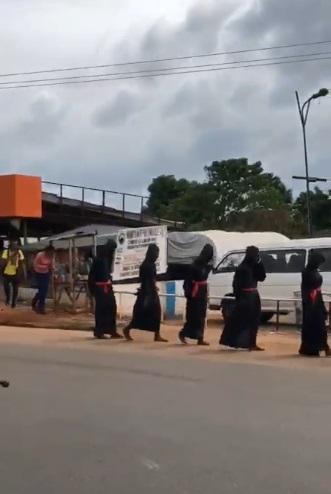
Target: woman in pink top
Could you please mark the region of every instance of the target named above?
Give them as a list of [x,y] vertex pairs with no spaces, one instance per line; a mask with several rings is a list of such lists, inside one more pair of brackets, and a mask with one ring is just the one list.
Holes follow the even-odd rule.
[[41,314],[45,314],[45,303],[47,295],[51,273],[54,267],[54,254],[55,248],[50,244],[45,250],[40,252],[36,255],[34,260],[33,265],[37,287],[37,292],[32,301],[32,309]]

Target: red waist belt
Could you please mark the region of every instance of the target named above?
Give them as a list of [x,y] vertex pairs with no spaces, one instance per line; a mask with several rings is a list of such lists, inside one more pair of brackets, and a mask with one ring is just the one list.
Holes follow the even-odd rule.
[[249,292],[249,293],[253,292],[257,292],[257,288],[246,288],[241,290],[244,292]]
[[112,282],[110,281],[107,281],[103,282],[96,282],[96,286],[103,288],[104,293],[107,294],[111,291],[112,286]]
[[197,296],[199,291],[201,287],[207,286],[207,281],[193,281],[193,283],[191,295],[194,299]]
[[319,294],[321,293],[321,289],[314,289],[309,292],[309,297],[311,301],[311,302],[315,303],[316,299],[318,295]]

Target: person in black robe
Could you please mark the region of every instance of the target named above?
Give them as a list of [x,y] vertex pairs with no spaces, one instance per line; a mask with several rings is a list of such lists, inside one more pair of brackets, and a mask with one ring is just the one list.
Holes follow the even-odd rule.
[[320,356],[320,352],[324,351],[326,356],[330,356],[331,352],[327,340],[327,336],[326,321],[328,314],[323,301],[321,290],[323,279],[318,269],[325,261],[324,256],[317,252],[312,252],[309,257],[307,265],[302,273],[302,282],[301,286],[303,318],[302,322],[301,345],[299,350],[299,354],[307,356]]
[[264,350],[256,344],[257,336],[261,315],[261,302],[257,288],[258,282],[262,282],[266,279],[266,274],[264,266],[261,260],[258,247],[251,246],[246,249],[245,258],[237,268],[234,276],[233,285],[233,291],[235,299],[234,307],[225,323],[223,331],[220,340],[220,344],[226,346],[233,348],[244,348],[253,351],[259,351]]
[[212,267],[211,263],[214,253],[212,245],[206,244],[197,259],[192,263],[187,276],[184,282],[184,294],[186,298],[186,321],[183,328],[178,335],[180,340],[183,344],[187,344],[186,338],[197,340],[197,345],[210,345],[204,339],[204,332],[208,301],[208,291],[207,280]]
[[89,290],[95,300],[95,309],[94,307],[95,318],[94,337],[100,339],[104,339],[106,334],[110,335],[114,339],[123,337],[117,333],[116,326],[117,307],[112,285],[111,271],[113,262],[114,253],[116,249],[116,243],[110,240],[105,245],[97,247],[97,255],[93,260],[88,279],[88,284]]
[[156,269],[156,262],[159,256],[159,247],[155,244],[149,244],[145,258],[139,269],[140,286],[135,304],[133,310],[132,320],[123,331],[125,338],[129,341],[133,340],[130,333],[131,329],[136,329],[153,332],[154,334],[154,341],[159,342],[167,342],[167,340],[161,337],[160,333],[161,317],[161,306],[156,283],[157,270]]

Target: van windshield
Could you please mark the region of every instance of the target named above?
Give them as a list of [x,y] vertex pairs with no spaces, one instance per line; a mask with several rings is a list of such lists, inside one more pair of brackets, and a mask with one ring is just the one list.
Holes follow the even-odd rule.
[[276,250],[274,251],[261,251],[261,258],[264,264],[267,273],[301,273],[304,268],[306,259],[306,250]]
[[[304,268],[306,260],[306,251],[303,249],[292,249],[288,250],[261,250],[261,257],[267,273],[300,273]],[[244,258],[244,252],[232,252],[225,257],[218,266],[217,272],[221,273],[221,272],[225,273],[234,272],[237,266],[241,263]]]
[[316,249],[312,249],[310,252],[314,251],[315,252],[321,253],[324,257],[325,258],[325,262],[321,265],[320,270],[320,271],[325,272],[331,272],[331,248],[318,248]]

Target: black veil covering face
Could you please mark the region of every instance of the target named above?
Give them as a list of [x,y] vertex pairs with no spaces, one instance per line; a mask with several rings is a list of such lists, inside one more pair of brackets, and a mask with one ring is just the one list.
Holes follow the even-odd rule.
[[144,261],[141,264],[139,272],[140,286],[135,304],[133,310],[132,319],[124,331],[124,335],[128,341],[132,340],[130,333],[131,329],[136,329],[146,331],[154,332],[154,341],[163,342],[167,341],[160,336],[161,316],[161,306],[156,283],[157,273],[156,266],[156,262],[159,256],[159,247],[155,244],[150,244],[147,249]]
[[107,264],[109,268],[109,273],[110,271],[111,273],[114,260],[116,248],[117,248],[117,245],[115,241],[111,239],[109,239],[105,244],[97,246],[96,254],[96,258],[99,259],[103,259]]
[[210,244],[206,244],[201,251],[195,262],[198,264],[208,264],[213,260],[214,254],[214,249],[212,245]]
[[212,267],[211,261],[213,260],[214,250],[212,244],[206,244],[203,248],[198,256],[191,265],[184,282],[183,288],[186,299],[186,321],[183,328],[179,334],[179,338],[182,343],[186,344],[186,338],[197,340],[198,344],[207,344],[204,340],[204,332],[208,301],[208,291],[207,280]]
[[113,291],[111,274],[117,243],[109,239],[106,243],[97,247],[97,251],[90,270],[88,282],[90,293],[95,297],[95,323],[94,336],[97,338],[103,338],[105,334],[109,334],[113,338],[118,338],[121,336],[117,333],[116,326],[117,306],[115,296]]
[[314,251],[313,251],[309,254],[308,261],[306,268],[307,270],[312,271],[320,268],[321,265],[325,262],[325,258],[322,253]]
[[145,261],[147,262],[154,263],[156,262],[159,256],[159,247],[155,244],[150,244],[148,247],[145,257]]
[[236,269],[233,281],[233,291],[235,298],[234,308],[225,323],[224,328],[220,340],[220,344],[234,348],[245,348],[249,350],[261,350],[256,341],[261,315],[261,303],[257,287],[259,282],[265,281],[266,275],[265,269],[260,257],[260,253],[258,248],[254,246],[247,247],[245,256],[242,262]]
[[321,351],[325,351],[326,356],[330,356],[330,350],[327,339],[327,334],[326,321],[328,314],[325,306],[321,289],[323,284],[323,280],[322,276],[318,270],[326,260],[320,252],[312,251],[309,256],[307,265],[302,273],[301,293],[302,299],[302,320],[301,343],[299,351],[301,355],[318,357]]
[[258,262],[260,257],[260,253],[259,249],[255,246],[248,246],[245,253],[244,262],[248,263],[249,264],[254,264]]

